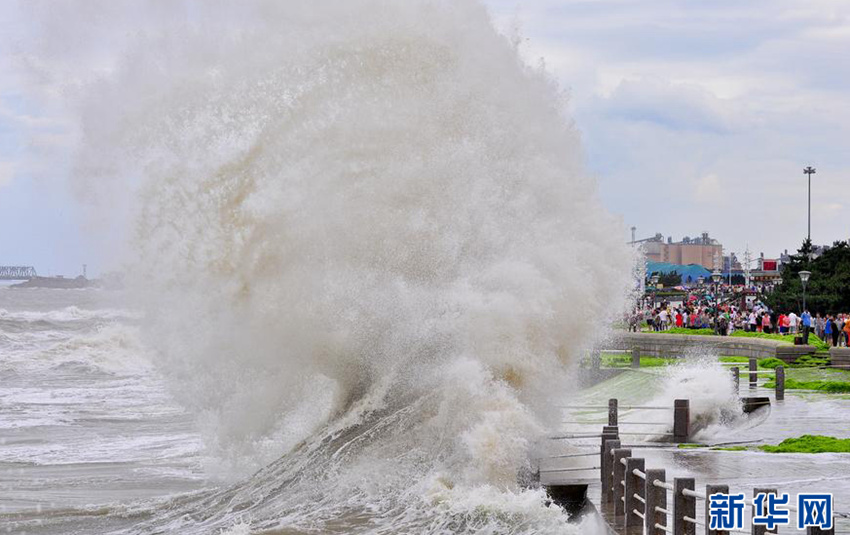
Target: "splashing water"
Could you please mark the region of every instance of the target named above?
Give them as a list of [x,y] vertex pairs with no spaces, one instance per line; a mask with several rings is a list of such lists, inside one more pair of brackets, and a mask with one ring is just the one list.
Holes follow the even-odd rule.
[[663,390],[651,401],[652,405],[673,407],[675,399],[688,399],[690,403],[690,423],[692,434],[691,439],[695,441],[708,441],[720,430],[727,432],[729,427],[746,423],[740,399],[733,388],[729,370],[719,362],[717,356],[708,354],[698,350],[687,354],[679,364],[669,367],[663,385]]
[[[578,135],[562,113],[563,97],[548,75],[522,64],[512,43],[494,31],[485,9],[473,1],[327,1],[317,2],[239,2],[238,7],[194,2],[89,4],[103,9],[93,23],[57,6],[46,20],[75,20],[90,40],[107,39],[116,54],[94,80],[78,74],[74,100],[80,115],[79,189],[106,197],[130,190],[134,230],[131,280],[135,281],[146,341],[180,401],[197,415],[216,476],[234,478],[260,471],[232,487],[149,511],[145,526],[152,532],[280,529],[333,531],[540,532],[566,529],[561,512],[545,505],[542,492],[518,490],[515,475],[527,462],[527,447],[546,426],[548,395],[574,387],[564,367],[588,345],[625,298],[632,263],[620,226],[603,212],[592,181],[582,173]],[[115,29],[132,22],[145,29],[124,34]]]

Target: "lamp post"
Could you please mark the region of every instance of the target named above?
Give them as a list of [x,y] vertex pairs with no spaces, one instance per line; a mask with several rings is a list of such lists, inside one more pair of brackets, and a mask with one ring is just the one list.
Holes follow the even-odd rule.
[[803,169],[804,174],[808,175],[808,240],[811,241],[811,175],[816,173],[816,169],[810,166]]
[[652,283],[653,289],[653,295],[652,308],[654,309],[656,305],[656,300],[657,286],[659,282],[660,278],[658,274],[655,274],[651,276],[650,281]]
[[807,283],[810,279],[811,273],[810,271],[800,271],[799,274],[801,280],[803,291],[803,312],[807,311],[806,310],[806,291]]
[[716,268],[711,275],[712,280],[715,286],[715,331],[719,333],[719,284],[722,278],[722,273]]
[[715,317],[717,314],[717,309],[720,304],[720,280],[723,279],[723,275],[719,269],[715,269],[711,276],[711,280],[714,281],[714,305]]

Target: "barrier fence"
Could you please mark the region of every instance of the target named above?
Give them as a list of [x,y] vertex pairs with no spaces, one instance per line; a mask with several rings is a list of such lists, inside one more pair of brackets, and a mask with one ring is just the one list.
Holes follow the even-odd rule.
[[[598,452],[574,453],[550,458],[573,458],[599,456],[598,466],[546,470],[541,472],[582,472],[599,470],[601,486],[601,503],[613,512],[616,525],[625,535],[696,535],[698,531],[707,535],[722,535],[736,533],[759,535],[778,532],[769,530],[763,525],[754,525],[748,530],[714,530],[697,516],[698,501],[703,503],[706,519],[710,518],[711,496],[718,493],[729,494],[729,485],[706,485],[704,493],[696,490],[695,478],[675,478],[669,482],[664,468],[647,468],[645,459],[633,455],[633,449],[648,448],[677,447],[676,443],[687,442],[690,434],[690,402],[686,399],[675,400],[673,407],[653,406],[622,406],[617,399],[610,399],[607,405],[577,405],[561,407],[567,409],[607,411],[607,425],[603,425],[601,433],[578,433],[550,438],[559,439],[601,439]],[[620,412],[633,410],[668,411],[673,412],[671,420],[651,422],[624,422]],[[627,444],[621,443],[621,437],[631,435],[663,435],[669,442]],[[673,432],[656,432],[645,428],[640,432],[622,432],[620,427],[631,426],[672,426]],[[813,527],[807,527],[806,535],[835,534],[835,529],[826,531]],[[754,494],[777,494],[777,488],[754,488]],[[779,367],[775,370],[778,386],[784,378],[784,368]],[[599,424],[605,421],[572,420],[565,423],[584,424]],[[753,505],[750,517],[762,516],[766,511],[756,511]],[[733,377],[738,378],[740,371],[738,367],[732,367]],[[781,399],[782,388],[777,386],[777,399]],[[786,506],[788,511],[796,511],[796,507]],[[835,512],[835,516],[849,516]]]
[[[758,358],[754,357],[748,357],[748,371],[749,385],[752,390],[758,388],[758,379],[759,375],[775,375],[775,396],[777,401],[784,401],[785,393],[785,366],[778,366],[773,370],[758,370]],[[736,392],[740,389],[740,372],[741,368],[733,363],[725,363],[731,366],[734,387]],[[640,352],[637,350],[632,350],[632,368],[640,368]],[[818,369],[841,368],[847,368],[844,366],[823,366]]]
[[[712,494],[729,494],[729,485],[706,485],[704,493],[696,491],[695,478],[674,478],[672,483],[668,482],[665,469],[646,469],[645,459],[632,456],[632,448],[622,448],[616,426],[604,426],[602,436],[602,446],[600,451],[601,497],[602,505],[613,509],[616,525],[627,535],[662,535],[668,533],[674,535],[696,535],[698,529],[708,535],[723,535],[737,533],[752,535],[764,535],[768,533],[778,533],[777,529],[770,531],[763,525],[753,525],[747,530],[712,530],[709,523]],[[835,535],[834,522],[831,530],[810,527],[806,528],[806,535]],[[698,521],[697,502],[703,502],[705,510],[704,521]],[[754,496],[761,493],[776,494],[778,489],[754,488]],[[753,505],[752,516],[763,516],[767,510],[757,511]],[[797,511],[794,506],[785,506],[788,511]]]

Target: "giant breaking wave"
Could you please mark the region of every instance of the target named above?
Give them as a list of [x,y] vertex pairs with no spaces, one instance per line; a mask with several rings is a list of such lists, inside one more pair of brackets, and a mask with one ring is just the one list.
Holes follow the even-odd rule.
[[215,529],[436,532],[489,531],[517,533],[564,529],[562,515],[545,505],[542,494],[517,488],[517,475],[528,462],[528,450],[549,422],[551,395],[574,388],[567,366],[588,344],[625,296],[631,263],[620,226],[600,207],[594,181],[583,171],[579,135],[564,113],[564,95],[546,73],[523,62],[514,41],[498,34],[483,6],[469,0],[325,0],[317,2],[97,2],[86,5],[91,21],[62,4],[52,4],[44,21],[77,20],[85,44],[104,39],[115,53],[92,78],[80,73],[70,93],[80,117],[79,190],[112,199],[125,190],[133,193],[120,212],[132,214],[131,265],[139,302],[146,315],[143,332],[176,396],[198,416],[216,477],[244,479],[239,484],[148,513],[148,531],[210,532]]

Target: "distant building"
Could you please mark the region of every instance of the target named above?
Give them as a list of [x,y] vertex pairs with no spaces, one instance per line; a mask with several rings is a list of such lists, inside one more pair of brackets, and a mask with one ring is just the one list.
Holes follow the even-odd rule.
[[752,282],[764,284],[765,283],[778,283],[781,277],[780,269],[782,262],[781,258],[779,259],[771,259],[765,258],[763,251],[757,260],[757,268],[751,271],[751,278]]
[[743,270],[743,267],[738,258],[734,252],[727,256],[723,256],[723,265],[722,270],[725,274],[731,272],[740,274]]
[[708,232],[703,232],[701,236],[697,238],[684,237],[681,242],[673,242],[669,236],[666,242],[660,233],[654,237],[641,241],[641,247],[648,262],[655,262],[682,265],[697,264],[709,270],[722,269],[723,248],[719,242],[709,236]]
[[[817,259],[833,247],[829,245],[812,245],[812,254],[811,256],[812,260]],[[787,264],[791,262],[791,258],[792,254],[798,254],[796,253],[790,253],[786,248],[780,256],[780,264]]]

